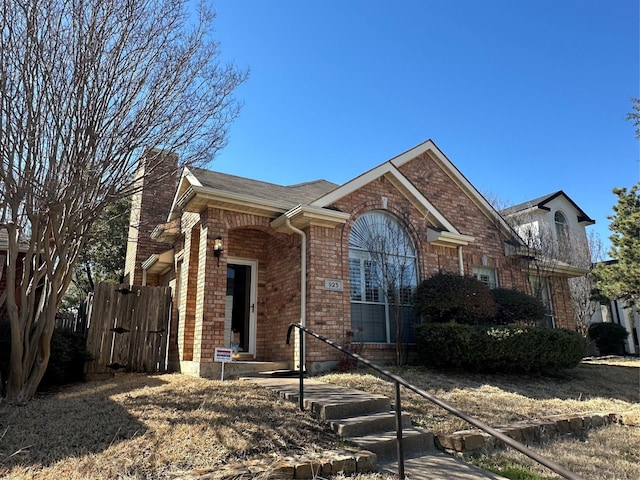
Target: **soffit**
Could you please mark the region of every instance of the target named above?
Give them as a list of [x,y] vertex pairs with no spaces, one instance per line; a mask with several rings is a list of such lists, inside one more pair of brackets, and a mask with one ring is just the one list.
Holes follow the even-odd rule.
[[150,274],[161,275],[171,270],[174,264],[174,249],[170,249],[158,254],[154,254],[142,263],[143,270]]
[[339,225],[345,224],[350,217],[350,214],[334,210],[306,205],[298,205],[291,209],[271,222],[271,226],[279,232],[288,233],[293,233],[289,226],[289,224],[298,229],[302,230],[312,225],[333,228]]

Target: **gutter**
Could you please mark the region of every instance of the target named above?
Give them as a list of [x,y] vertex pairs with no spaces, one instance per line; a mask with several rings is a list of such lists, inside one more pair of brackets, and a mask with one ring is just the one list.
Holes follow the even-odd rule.
[[[289,230],[300,235],[301,239],[301,301],[300,324],[302,327],[306,327],[306,283],[307,277],[306,272],[307,268],[306,261],[306,253],[307,247],[306,236],[304,232],[298,228],[292,225],[288,216],[284,216],[285,224]],[[303,350],[302,357],[306,362],[306,352]],[[301,371],[304,369],[305,365],[298,365]],[[299,335],[303,335],[300,331]],[[306,349],[303,345],[303,349],[306,350]]]

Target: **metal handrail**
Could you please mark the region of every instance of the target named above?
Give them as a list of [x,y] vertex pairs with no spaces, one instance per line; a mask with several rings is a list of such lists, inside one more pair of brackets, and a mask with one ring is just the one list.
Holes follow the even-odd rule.
[[[394,381],[395,385],[395,405],[398,461],[398,474],[400,479],[404,479],[404,463],[400,392],[400,384],[405,387],[487,433],[568,480],[584,480],[583,478],[571,472],[564,467],[530,449],[526,446],[501,432],[417,387],[409,383],[401,377],[382,368],[363,357],[313,331],[308,328],[297,323],[293,323],[288,326],[286,344],[290,344],[290,335],[295,327],[299,330],[320,340],[347,355],[355,359]],[[304,335],[300,334],[299,339],[299,408],[304,412]]]

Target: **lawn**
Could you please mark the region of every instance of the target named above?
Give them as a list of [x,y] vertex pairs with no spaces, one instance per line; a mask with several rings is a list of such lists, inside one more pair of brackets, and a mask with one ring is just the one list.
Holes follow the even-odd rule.
[[[306,414],[298,412],[295,404],[284,401],[249,382],[207,380],[173,374],[169,375],[122,375],[109,380],[79,384],[44,393],[22,408],[0,403],[0,478],[19,479],[108,479],[178,478],[182,472],[213,471],[223,465],[246,459],[260,459],[270,463],[283,456],[340,447],[341,441]],[[403,377],[460,408],[493,425],[559,413],[634,410],[640,414],[640,360],[614,363],[588,363],[556,377],[481,376],[408,369],[399,372]],[[590,432],[585,438],[563,439],[535,448],[588,479],[640,479],[640,427],[614,425]],[[404,406],[417,423],[435,431],[451,432],[466,427],[464,423],[410,393],[405,393]],[[373,375],[360,373],[323,376],[324,380],[391,395],[391,386]],[[495,456],[473,460],[488,468],[502,468],[511,464],[542,475],[534,478],[552,478],[550,474],[512,452],[508,451]],[[382,475],[362,475],[363,480],[382,479]]]
[[[413,384],[490,425],[500,425],[553,415],[605,412],[633,412],[640,419],[640,359],[603,359],[584,362],[577,368],[555,376],[473,375],[456,372],[435,372],[413,368],[393,371]],[[544,445],[533,446],[535,450],[587,479],[640,479],[640,426],[611,425],[588,433],[584,438],[561,438]],[[449,433],[470,427],[463,421],[410,391],[402,395],[403,409],[411,414],[414,423],[436,432]],[[487,458],[478,458],[471,461],[485,467],[500,469],[513,463],[541,476],[530,478],[557,478],[548,470],[516,452],[510,450]],[[356,373],[324,376],[324,380],[393,397],[393,385],[370,374]]]

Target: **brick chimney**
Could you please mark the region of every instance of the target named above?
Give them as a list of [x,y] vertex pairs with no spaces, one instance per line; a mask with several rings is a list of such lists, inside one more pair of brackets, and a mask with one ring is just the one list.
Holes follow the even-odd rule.
[[125,277],[124,282],[133,285],[142,285],[142,264],[150,255],[160,253],[170,248],[171,245],[159,243],[153,240],[150,235],[156,226],[167,221],[169,213],[176,190],[176,178],[178,159],[177,154],[156,149],[148,149],[143,154],[136,175],[136,181],[139,186],[139,191],[132,196],[131,210],[126,258],[124,273]]

